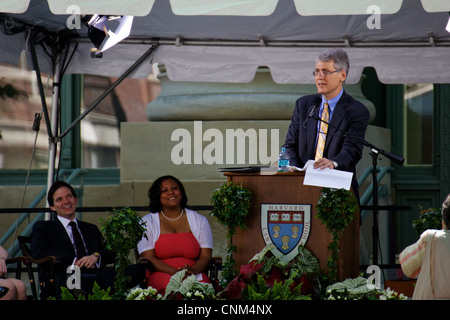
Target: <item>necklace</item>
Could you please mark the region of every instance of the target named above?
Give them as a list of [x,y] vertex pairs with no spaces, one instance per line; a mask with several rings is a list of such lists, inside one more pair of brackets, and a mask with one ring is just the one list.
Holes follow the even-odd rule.
[[184,211],[182,208],[180,215],[176,218],[170,218],[166,216],[162,210],[161,209],[161,213],[166,219],[171,221],[175,221],[179,220],[182,216],[184,212]]

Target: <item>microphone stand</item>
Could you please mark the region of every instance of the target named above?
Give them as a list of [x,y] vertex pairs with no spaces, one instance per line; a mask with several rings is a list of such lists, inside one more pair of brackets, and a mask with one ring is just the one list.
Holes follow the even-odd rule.
[[[377,169],[377,163],[379,154],[382,154],[391,160],[400,165],[402,165],[404,161],[404,158],[399,157],[377,147],[365,140],[363,142],[365,146],[371,148],[370,154],[372,158],[372,170],[373,188],[372,192],[373,202],[373,223],[372,230],[373,252],[373,265],[378,265],[378,245],[379,237],[378,216],[379,212],[378,199],[378,182],[377,178],[378,174]],[[362,140],[358,138],[357,140]]]
[[[404,162],[404,158],[398,156],[377,147],[368,141],[356,136],[350,135],[345,131],[335,126],[333,126],[336,130],[340,132],[344,137],[348,137],[356,140],[357,141],[370,148],[371,150],[370,154],[372,158],[372,169],[373,189],[372,193],[373,201],[373,223],[372,230],[373,252],[373,265],[378,265],[378,243],[379,237],[378,216],[379,212],[378,199],[377,163],[379,154],[381,154],[385,156],[392,161],[401,166]],[[325,123],[329,126],[332,125],[328,122],[327,122],[316,116],[312,116],[312,118]]]

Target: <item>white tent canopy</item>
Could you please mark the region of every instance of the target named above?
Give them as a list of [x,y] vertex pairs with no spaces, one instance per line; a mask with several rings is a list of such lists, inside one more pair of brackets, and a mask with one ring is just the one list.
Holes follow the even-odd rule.
[[[230,0],[226,1],[220,0],[168,0],[174,13],[178,15],[243,15],[247,16],[272,14],[280,0]],[[380,7],[380,13],[389,14],[398,12],[404,0],[342,0],[338,2],[334,0],[322,0],[318,2],[314,0],[293,0],[298,13],[302,15],[332,15],[367,14],[368,7],[375,6]],[[130,0],[126,2],[110,0],[99,0],[95,1],[87,0],[47,0],[48,4],[52,13],[57,14],[68,14],[68,8],[74,5],[80,8],[80,14],[102,14],[144,16],[151,11],[155,0]],[[23,13],[29,8],[30,0],[3,0],[0,4],[0,12],[17,13]],[[423,8],[429,12],[437,12],[450,11],[450,2],[443,0],[421,0]]]
[[[450,35],[445,29],[449,17],[450,1],[436,0],[345,0],[341,1],[277,0],[222,1],[218,0],[160,0],[154,1],[132,0],[126,1],[100,0],[1,0],[0,12],[13,12],[0,14],[4,27],[0,32],[0,61],[17,65],[20,51],[29,49],[30,40],[38,44],[36,48],[41,71],[52,72],[56,51],[67,57],[66,73],[92,73],[107,76],[120,76],[126,70],[153,45],[158,47],[129,75],[133,77],[147,77],[151,70],[151,62],[164,64],[170,79],[176,81],[248,82],[253,80],[256,69],[262,66],[269,68],[275,83],[313,83],[311,72],[316,54],[326,47],[344,47],[350,56],[351,66],[348,83],[358,82],[364,67],[374,67],[380,80],[385,83],[425,82],[438,83],[450,83],[450,66],[447,62],[450,55]],[[90,49],[94,47],[87,36],[87,27],[83,24],[74,29],[76,16],[93,13],[135,15],[130,36],[104,53],[102,58],[92,58]]]

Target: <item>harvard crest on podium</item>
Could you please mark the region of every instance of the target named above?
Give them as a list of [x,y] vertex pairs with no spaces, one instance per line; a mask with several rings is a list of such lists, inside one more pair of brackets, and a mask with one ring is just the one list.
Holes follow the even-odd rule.
[[274,243],[275,247],[271,252],[283,261],[289,261],[298,254],[298,245],[304,245],[309,237],[311,222],[311,205],[307,204],[261,204],[261,228],[264,240],[266,244]]

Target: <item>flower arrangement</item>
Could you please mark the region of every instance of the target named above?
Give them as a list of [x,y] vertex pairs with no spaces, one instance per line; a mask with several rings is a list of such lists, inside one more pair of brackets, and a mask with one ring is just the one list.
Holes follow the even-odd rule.
[[341,282],[337,282],[327,287],[326,292],[322,299],[329,300],[409,300],[409,298],[402,294],[398,294],[398,293],[388,288],[384,290],[377,289],[376,287],[368,285],[368,280],[362,276],[352,279],[347,279]]
[[303,246],[299,246],[299,250],[298,255],[288,262],[281,262],[280,259],[271,254],[271,250],[276,246],[269,244],[259,253],[250,260],[249,264],[241,266],[239,275],[230,282],[223,291],[218,294],[220,298],[233,300],[237,299],[254,300],[308,300],[312,298],[310,296],[313,292],[313,286],[316,282],[316,277],[320,269],[317,259]]
[[[410,298],[389,288],[382,290],[369,285],[369,280],[361,276],[353,279],[349,279],[331,284],[323,290],[321,284],[326,282],[326,278],[321,273],[317,259],[303,246],[299,246],[298,255],[288,262],[282,262],[270,253],[275,245],[269,244],[259,253],[253,257],[247,265],[241,266],[239,275],[229,283],[225,289],[217,293],[211,284],[199,282],[194,275],[186,275],[186,270],[182,270],[171,277],[164,296],[160,294],[152,287],[144,288],[136,287],[126,292],[125,300],[215,300],[219,299],[234,300],[410,300]],[[63,300],[111,300],[115,298],[108,290],[101,290],[95,282],[93,294],[88,297],[82,295],[78,297],[71,294],[67,289],[63,288]]]

